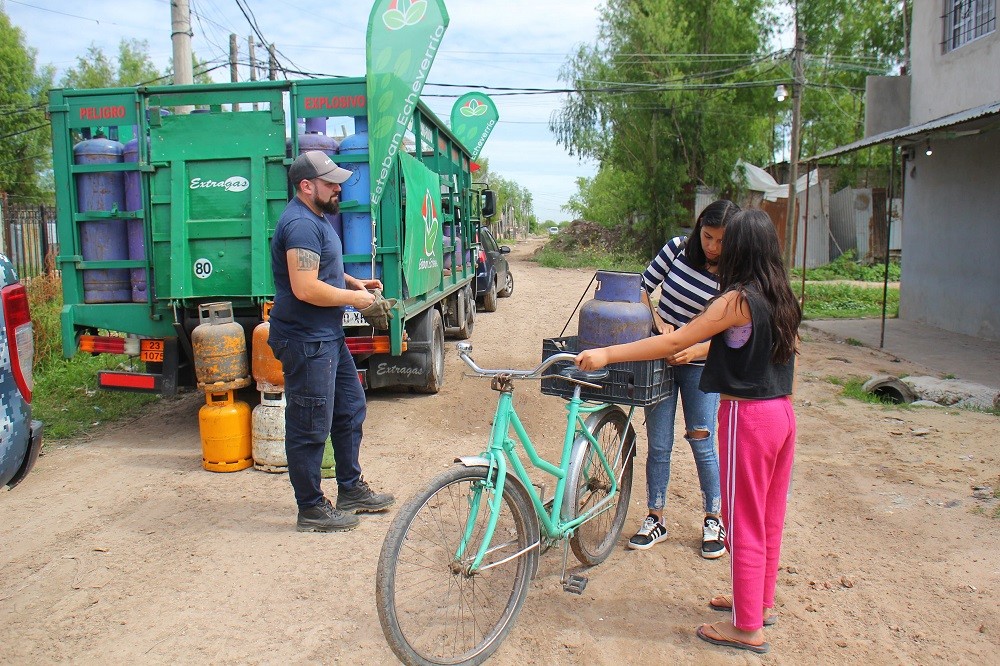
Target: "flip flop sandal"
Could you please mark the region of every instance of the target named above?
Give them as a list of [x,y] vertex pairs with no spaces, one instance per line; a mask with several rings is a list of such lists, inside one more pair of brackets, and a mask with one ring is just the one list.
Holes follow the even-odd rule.
[[[759,654],[764,654],[769,652],[771,646],[766,641],[759,644],[755,644],[747,643],[731,637],[727,636],[718,629],[715,624],[703,624],[696,629],[696,634],[700,639],[715,645],[747,650]],[[711,636],[706,632],[706,628],[715,634],[718,638]]]
[[[710,600],[709,604],[710,608],[717,611],[732,612],[732,599],[725,595],[718,595]],[[763,618],[763,626],[768,627],[774,626],[779,616],[773,612]]]

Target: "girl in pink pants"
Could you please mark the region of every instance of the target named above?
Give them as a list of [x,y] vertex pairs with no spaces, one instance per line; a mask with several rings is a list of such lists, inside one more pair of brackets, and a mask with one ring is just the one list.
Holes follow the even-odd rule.
[[761,653],[769,651],[762,626],[773,623],[774,616],[762,610],[773,606],[787,495],[794,453],[795,419],[790,399],[801,310],[791,290],[773,222],[763,211],[751,209],[738,212],[727,225],[718,273],[720,293],[704,311],[678,330],[631,343],[580,352],[575,363],[584,370],[599,369],[610,363],[666,358],[710,337],[711,341],[699,387],[702,392],[721,394],[719,422],[722,513],[726,534],[725,544],[731,553],[733,599],[721,595],[713,598],[709,605],[717,610],[733,610],[733,620],[700,625],[696,636],[713,644]]

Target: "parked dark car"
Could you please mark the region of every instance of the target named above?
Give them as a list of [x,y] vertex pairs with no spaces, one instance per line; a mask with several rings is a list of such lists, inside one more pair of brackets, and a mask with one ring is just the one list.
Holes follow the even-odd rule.
[[513,293],[514,281],[505,255],[511,252],[510,246],[500,246],[487,228],[481,226],[478,230],[480,249],[477,265],[476,284],[476,298],[486,312],[492,312],[497,310],[497,297],[508,297]]
[[5,255],[0,254],[0,484],[13,488],[30,472],[38,456],[42,443],[42,423],[31,420],[31,394],[33,383],[34,338],[26,288],[19,282],[13,266]]

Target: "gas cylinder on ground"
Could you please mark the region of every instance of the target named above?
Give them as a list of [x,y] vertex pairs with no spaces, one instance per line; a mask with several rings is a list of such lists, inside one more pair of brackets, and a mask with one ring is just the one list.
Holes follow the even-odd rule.
[[250,380],[246,349],[245,333],[242,326],[235,322],[231,302],[220,302],[199,305],[199,325],[192,331],[191,338],[198,389],[218,392],[241,388],[248,385]]
[[597,271],[598,287],[593,298],[580,307],[578,329],[578,351],[631,342],[649,337],[652,330],[652,317],[650,309],[642,300],[643,289],[640,274],[611,271]]
[[263,313],[263,321],[255,327],[252,336],[251,370],[253,378],[257,383],[257,389],[262,392],[276,392],[283,391],[284,383],[283,371],[280,361],[274,356],[273,351],[268,343],[270,325],[269,312],[273,303],[269,302],[264,304]]
[[231,472],[249,468],[253,463],[251,433],[251,412],[247,403],[235,399],[233,391],[206,392],[206,404],[199,409],[199,427],[202,444],[203,469],[216,472]]
[[336,478],[336,473],[335,457],[333,451],[331,439],[328,437],[325,443],[324,452],[321,463],[321,478]]
[[255,469],[275,473],[287,472],[287,458],[285,450],[285,400],[283,392],[272,392],[264,390],[261,394],[260,404],[252,410],[252,452]]

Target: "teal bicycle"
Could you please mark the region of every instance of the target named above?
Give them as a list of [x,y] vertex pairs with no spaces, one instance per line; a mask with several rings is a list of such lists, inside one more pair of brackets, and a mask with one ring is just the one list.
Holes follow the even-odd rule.
[[[491,379],[491,388],[500,393],[487,450],[479,455],[456,458],[456,465],[436,477],[398,511],[383,542],[376,578],[376,598],[381,625],[391,648],[404,664],[478,664],[490,657],[511,630],[536,571],[539,554],[560,541],[563,546],[562,585],[567,592],[582,593],[587,581],[583,575],[565,573],[569,548],[585,566],[600,564],[613,552],[624,526],[631,493],[636,435],[631,423],[634,407],[627,413],[619,406],[581,400],[581,388],[599,388],[608,371],[583,372],[568,363],[576,354],[556,353],[531,370],[490,370],[479,368],[471,358],[472,345],[459,342],[458,354],[477,376]],[[554,464],[537,453],[515,409],[513,400],[515,379],[540,379],[552,365],[567,366],[557,377],[574,386],[567,404],[567,422],[560,460]],[[545,485],[533,485],[518,450],[522,450],[533,467],[555,479],[552,497],[545,497]]]

